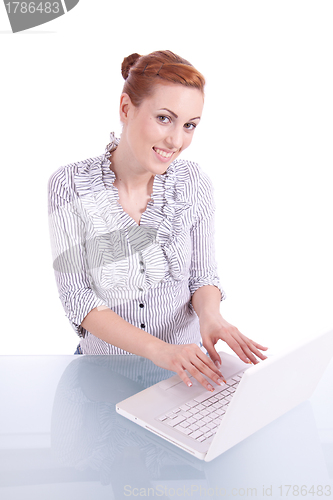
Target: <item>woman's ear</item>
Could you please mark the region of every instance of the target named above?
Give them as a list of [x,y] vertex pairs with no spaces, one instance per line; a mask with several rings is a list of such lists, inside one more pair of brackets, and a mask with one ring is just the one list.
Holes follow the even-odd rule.
[[132,106],[133,106],[131,101],[129,95],[125,93],[122,93],[120,99],[120,110],[119,108],[120,115],[120,119],[122,123],[126,123],[128,119],[128,114],[131,107]]

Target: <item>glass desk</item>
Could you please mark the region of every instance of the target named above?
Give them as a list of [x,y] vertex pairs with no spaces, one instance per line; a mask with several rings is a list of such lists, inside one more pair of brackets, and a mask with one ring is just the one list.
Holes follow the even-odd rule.
[[212,461],[206,464],[117,414],[114,407],[117,402],[173,374],[143,358],[132,356],[0,356],[0,500],[111,499],[134,498],[274,498],[333,498],[333,360],[328,366],[321,381],[311,399],[300,405]]

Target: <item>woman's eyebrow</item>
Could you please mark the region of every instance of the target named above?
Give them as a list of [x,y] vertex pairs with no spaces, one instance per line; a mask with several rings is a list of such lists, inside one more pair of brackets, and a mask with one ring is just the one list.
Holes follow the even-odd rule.
[[[161,108],[160,112],[161,111],[165,111],[169,112],[176,120],[178,117],[178,115],[172,111],[167,108]],[[192,118],[188,121],[190,121],[198,119],[200,120],[200,117],[194,117],[196,118]]]

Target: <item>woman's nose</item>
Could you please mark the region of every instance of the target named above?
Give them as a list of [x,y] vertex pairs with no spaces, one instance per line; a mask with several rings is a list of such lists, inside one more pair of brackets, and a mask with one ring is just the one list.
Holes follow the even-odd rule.
[[181,148],[183,144],[183,130],[177,127],[172,130],[167,138],[168,147],[172,149],[177,149],[177,150],[181,149]]

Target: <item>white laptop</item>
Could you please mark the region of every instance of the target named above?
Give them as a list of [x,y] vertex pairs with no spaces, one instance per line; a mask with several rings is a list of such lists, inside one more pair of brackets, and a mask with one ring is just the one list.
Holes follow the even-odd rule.
[[222,363],[221,370],[227,382],[222,387],[212,383],[215,390],[211,392],[207,391],[192,377],[192,387],[187,387],[178,375],[162,381],[117,404],[116,409],[118,413],[165,439],[202,460],[210,461],[311,396],[333,354],[333,330],[332,330],[267,359],[256,365],[249,365],[242,362],[238,357],[220,352]]

